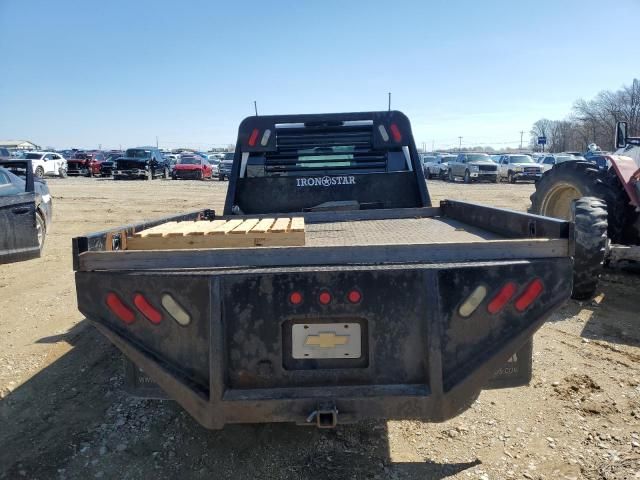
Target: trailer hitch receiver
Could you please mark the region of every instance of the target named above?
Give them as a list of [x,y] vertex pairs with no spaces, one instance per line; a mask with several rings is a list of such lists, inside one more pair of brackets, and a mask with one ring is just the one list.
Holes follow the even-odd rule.
[[315,420],[317,427],[325,429],[330,428],[336,428],[338,421],[338,411],[335,404],[321,404],[317,409],[310,413],[306,420],[308,424]]

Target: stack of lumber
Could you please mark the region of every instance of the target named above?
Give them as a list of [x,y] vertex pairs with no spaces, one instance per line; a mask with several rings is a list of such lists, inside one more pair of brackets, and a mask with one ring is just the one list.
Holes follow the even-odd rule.
[[170,222],[137,232],[127,239],[127,250],[155,250],[178,249],[223,248],[236,248],[262,246],[300,246],[305,244],[305,228],[304,217],[286,217],[280,218],[246,219],[224,219],[209,221],[194,221]]

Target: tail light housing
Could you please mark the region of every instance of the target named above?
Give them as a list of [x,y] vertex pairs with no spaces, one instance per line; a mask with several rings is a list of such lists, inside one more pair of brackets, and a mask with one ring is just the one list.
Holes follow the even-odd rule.
[[331,303],[332,299],[332,297],[329,291],[325,290],[324,290],[322,291],[321,291],[318,297],[318,301],[323,305],[327,305]]
[[135,320],[135,313],[131,309],[127,307],[117,294],[111,292],[106,295],[106,303],[110,310],[121,320],[127,324],[132,324]]
[[249,138],[248,142],[249,146],[254,147],[256,144],[259,133],[259,130],[256,128],[254,128]]
[[537,299],[544,289],[542,281],[538,277],[532,281],[532,282],[528,284],[523,293],[516,299],[515,304],[516,311],[523,312]]
[[142,294],[138,293],[134,295],[134,304],[138,309],[151,323],[155,324],[159,324],[162,320],[162,316],[161,312],[151,305],[145,297]]

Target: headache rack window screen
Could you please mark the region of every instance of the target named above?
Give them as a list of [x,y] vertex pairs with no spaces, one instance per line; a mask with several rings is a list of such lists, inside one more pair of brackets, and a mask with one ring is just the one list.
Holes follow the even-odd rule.
[[302,124],[276,124],[276,136],[277,152],[267,152],[265,160],[265,172],[266,176],[311,175],[351,173],[378,173],[387,171],[387,150],[373,150],[373,125],[371,121],[341,122],[335,124],[322,124],[318,125]]

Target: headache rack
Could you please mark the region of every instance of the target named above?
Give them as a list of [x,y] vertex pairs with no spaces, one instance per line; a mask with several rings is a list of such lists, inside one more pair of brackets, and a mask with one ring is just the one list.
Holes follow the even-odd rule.
[[[264,172],[266,176],[336,174],[347,173],[373,173],[386,172],[388,164],[388,150],[373,148],[373,121],[334,122],[297,124],[276,124],[276,151],[265,153]],[[403,156],[401,149],[397,148],[397,152]]]
[[339,204],[341,208],[369,209],[374,208],[410,208],[430,205],[422,168],[408,118],[399,111],[359,112],[330,114],[254,116],[246,118],[240,125],[225,207],[225,215],[242,213],[249,214],[302,212]]

